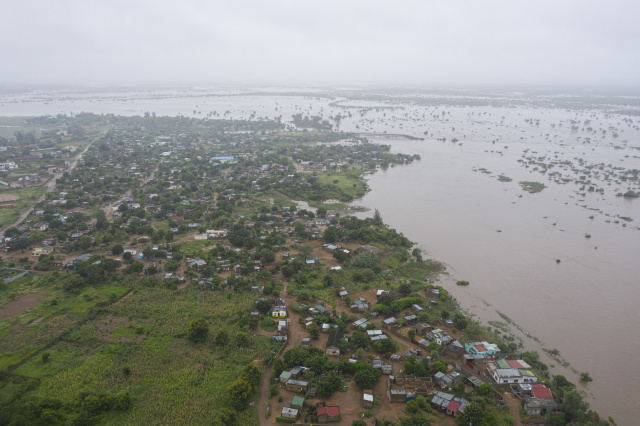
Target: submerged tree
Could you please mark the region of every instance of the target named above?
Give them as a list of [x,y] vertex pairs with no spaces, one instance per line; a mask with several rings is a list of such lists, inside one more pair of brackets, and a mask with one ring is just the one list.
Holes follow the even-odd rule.
[[379,226],[383,224],[383,220],[381,215],[378,209],[375,209],[373,219],[374,224],[378,225]]

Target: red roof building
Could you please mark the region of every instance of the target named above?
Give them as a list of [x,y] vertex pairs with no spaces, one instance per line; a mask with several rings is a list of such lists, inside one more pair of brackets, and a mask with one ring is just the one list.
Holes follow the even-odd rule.
[[461,404],[460,402],[453,400],[451,400],[447,407],[447,411],[453,413],[454,415],[456,414]]
[[550,389],[546,387],[542,384],[533,384],[532,387],[532,392],[534,397],[537,398],[547,398],[552,399],[553,397]]
[[525,369],[529,367],[527,367],[522,365],[519,361],[515,360],[506,360],[506,362],[509,366],[510,368],[521,369]]
[[317,412],[318,422],[335,422],[340,421],[340,411],[338,406],[332,406],[326,407],[318,408]]

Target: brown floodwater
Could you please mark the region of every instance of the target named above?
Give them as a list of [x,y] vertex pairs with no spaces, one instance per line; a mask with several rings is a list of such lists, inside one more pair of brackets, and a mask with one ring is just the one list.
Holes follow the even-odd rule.
[[[571,368],[551,367],[552,374],[562,374],[577,384],[579,372],[588,371],[595,381],[578,387],[586,392],[590,404],[602,417],[613,416],[620,425],[637,424],[640,406],[633,398],[637,376],[630,356],[640,350],[640,260],[640,199],[628,200],[614,195],[639,186],[610,175],[622,169],[640,169],[640,119],[596,110],[587,104],[563,103],[563,96],[541,98],[508,92],[498,98],[509,101],[496,106],[494,93],[487,97],[490,106],[472,106],[473,97],[409,94],[382,102],[358,99],[314,97],[317,91],[306,89],[308,96],[291,96],[270,87],[266,93],[241,94],[235,89],[212,90],[188,89],[52,91],[0,96],[0,116],[28,116],[86,111],[141,116],[146,110],[160,115],[204,117],[215,110],[218,115],[210,118],[280,117],[287,122],[293,114],[319,115],[326,119],[342,114],[339,130],[372,133],[405,134],[426,138],[422,141],[379,139],[373,141],[390,145],[395,152],[421,155],[421,161],[380,171],[368,177],[371,192],[354,204],[379,209],[386,223],[399,230],[425,250],[426,256],[446,263],[449,274],[440,279],[466,309],[486,325],[488,320],[504,321],[496,312],[504,313],[541,343],[510,326],[516,336],[522,338],[526,349],[538,350],[547,364],[557,363],[542,354],[542,348],[557,349]],[[586,178],[605,193],[589,192],[573,181],[582,174],[580,162],[595,166]],[[518,181],[536,181],[548,186],[535,195],[521,190]],[[542,162],[563,161],[543,175],[540,167],[529,163],[534,156]],[[455,280],[470,280],[469,287],[455,287]],[[513,181],[509,183],[496,180],[501,173]],[[573,180],[563,185],[557,183],[560,177]],[[549,180],[550,172],[562,174]],[[622,109],[613,104],[606,109]],[[419,104],[427,99],[432,105]]]
[[[432,141],[395,141],[388,141],[395,151],[421,154],[421,161],[377,172],[367,178],[371,191],[355,204],[379,209],[385,222],[404,234],[426,251],[428,257],[446,263],[451,276],[442,280],[464,308],[468,309],[485,324],[489,320],[502,320],[495,311],[502,312],[534,336],[542,340],[540,347],[555,348],[578,371],[588,371],[595,381],[579,388],[587,392],[590,404],[605,418],[611,414],[619,424],[632,424],[640,415],[640,405],[630,403],[628,396],[635,388],[637,376],[631,366],[631,355],[640,351],[639,271],[640,232],[632,221],[627,227],[614,223],[614,218],[587,209],[583,205],[640,220],[640,200],[629,200],[609,194],[587,193],[584,202],[575,192],[575,185],[557,185],[535,175],[517,162],[525,148],[543,151],[541,146],[513,145],[500,156],[490,152],[494,147],[489,143],[466,143],[462,145]],[[613,149],[595,154],[589,148],[577,147],[553,147],[554,151],[570,150],[572,155],[584,154],[608,162],[619,156]],[[536,194],[525,193],[517,183],[521,180],[545,182],[549,187]],[[551,368],[552,374],[564,374],[575,384],[579,377],[568,369]],[[524,339],[526,347],[536,349],[536,342],[517,332]],[[471,284],[464,288],[454,286],[455,280],[468,280]],[[500,182],[495,177],[503,172],[513,182]],[[486,167],[490,174],[473,170]]]

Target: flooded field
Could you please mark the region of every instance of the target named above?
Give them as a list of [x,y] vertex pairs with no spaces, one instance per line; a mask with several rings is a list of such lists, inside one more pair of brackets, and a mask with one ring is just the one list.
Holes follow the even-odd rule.
[[[558,364],[550,370],[578,383],[578,373],[588,371],[595,381],[580,388],[588,393],[590,402],[605,418],[611,414],[620,424],[633,424],[640,415],[640,408],[626,397],[635,385],[635,375],[628,372],[632,354],[640,350],[639,276],[640,272],[640,199],[631,197],[640,191],[640,102],[638,97],[613,95],[573,95],[446,91],[367,92],[351,89],[329,91],[304,89],[218,90],[190,89],[51,91],[0,94],[0,116],[20,116],[86,112],[140,115],[148,112],[160,115],[182,115],[203,118],[280,118],[289,123],[293,114],[320,116],[341,131],[365,134],[376,142],[392,145],[393,151],[420,155],[421,160],[409,165],[385,169],[367,177],[371,191],[354,205],[379,209],[385,222],[407,235],[433,258],[447,263],[450,276],[444,280],[462,305],[484,322],[509,319],[526,348],[557,350],[564,367],[557,360],[545,359],[548,364]],[[469,287],[454,287],[455,280],[469,280]]]

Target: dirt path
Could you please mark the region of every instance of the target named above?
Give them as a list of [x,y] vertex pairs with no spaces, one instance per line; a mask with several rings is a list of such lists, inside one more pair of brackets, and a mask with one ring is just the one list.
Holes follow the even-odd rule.
[[[269,367],[265,372],[259,386],[259,399],[256,404],[260,425],[261,426],[267,426],[272,424],[275,422],[265,418],[266,409],[269,401],[269,390],[271,373],[274,367]],[[302,342],[301,326],[296,315],[294,318],[289,317],[288,347],[292,347]],[[288,282],[284,282],[284,289],[281,293],[281,297],[288,298],[286,295],[288,284]],[[274,418],[280,414],[272,412],[270,419],[276,419]]]

